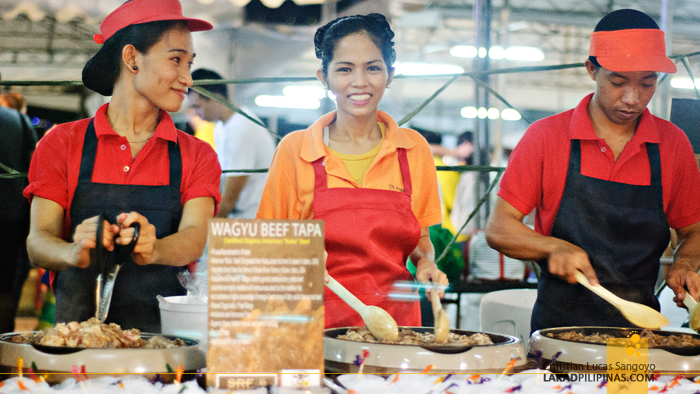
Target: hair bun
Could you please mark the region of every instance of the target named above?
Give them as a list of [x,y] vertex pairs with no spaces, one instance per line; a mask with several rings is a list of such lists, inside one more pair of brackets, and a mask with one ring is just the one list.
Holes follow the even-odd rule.
[[349,18],[348,16],[344,16],[346,17],[341,17],[334,20],[317,29],[314,37],[315,51],[316,56],[319,60],[323,58],[323,45],[325,40],[325,36],[329,29],[340,22]]
[[[378,23],[383,30],[389,40],[394,40],[395,34],[392,29],[386,18],[383,14],[375,13],[371,13],[366,16],[367,19],[374,23]],[[392,48],[394,46],[394,42],[392,41],[391,44]]]
[[340,17],[332,21],[317,29],[314,37],[315,53],[316,57],[322,60],[323,69],[325,74],[328,65],[332,59],[335,45],[339,40],[348,35],[361,31],[366,31],[381,51],[387,66],[391,67],[396,58],[396,54],[393,48],[394,44],[392,40],[395,35],[390,26],[385,16],[378,13],[372,13],[367,15],[356,15]]

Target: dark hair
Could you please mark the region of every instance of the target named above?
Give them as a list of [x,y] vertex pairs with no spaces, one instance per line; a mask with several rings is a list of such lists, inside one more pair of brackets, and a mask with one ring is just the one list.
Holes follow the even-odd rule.
[[417,127],[413,126],[411,128],[416,131],[424,137],[429,144],[442,144],[442,138],[441,134],[431,131]]
[[465,142],[470,142],[470,144],[473,140],[473,133],[470,131],[466,131],[464,132],[458,136],[457,143],[457,145],[459,145]]
[[178,26],[186,27],[186,22],[175,20],[165,20],[132,25],[119,30],[106,41],[97,53],[86,64],[82,72],[82,79],[85,86],[92,90],[105,96],[111,96],[116,82],[120,74],[122,50],[127,45],[133,45],[140,53],[147,53],[162,37],[169,30]]
[[[204,68],[193,71],[191,74],[193,80],[222,80],[223,78],[221,75],[214,71],[209,69],[202,69]],[[209,84],[207,85],[201,85],[202,88],[212,93],[219,94],[228,100],[228,89],[226,84]],[[203,96],[201,97],[207,100],[209,99]]]
[[[602,18],[595,27],[594,32],[605,31],[614,31],[632,29],[660,29],[654,20],[649,16],[643,12],[631,9],[622,9],[611,12]],[[595,56],[589,56],[589,59],[597,69],[601,67]]]
[[342,17],[334,20],[319,28],[316,32],[314,39],[316,57],[322,60],[322,69],[324,74],[327,74],[328,65],[332,61],[336,44],[343,38],[349,35],[360,32],[366,32],[371,39],[381,51],[384,61],[388,67],[392,67],[396,57],[396,53],[393,47],[393,41],[394,33],[386,19],[383,15],[376,13],[372,13],[368,15],[358,15]]
[[8,92],[0,95],[0,106],[3,106],[15,109],[15,110],[20,111],[27,105],[26,101],[23,96],[19,93],[15,92]]

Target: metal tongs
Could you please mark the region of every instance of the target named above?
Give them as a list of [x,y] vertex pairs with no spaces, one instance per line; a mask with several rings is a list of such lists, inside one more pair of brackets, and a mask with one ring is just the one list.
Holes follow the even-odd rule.
[[130,227],[134,227],[134,233],[131,242],[127,245],[115,245],[114,250],[116,254],[115,263],[113,266],[108,266],[109,251],[105,249],[103,242],[103,230],[104,222],[112,223],[104,212],[103,213],[99,216],[96,234],[96,248],[95,253],[98,272],[96,290],[96,317],[102,324],[106,319],[109,309],[117,275],[122,264],[129,259],[138,241],[140,233],[140,223],[134,222]]

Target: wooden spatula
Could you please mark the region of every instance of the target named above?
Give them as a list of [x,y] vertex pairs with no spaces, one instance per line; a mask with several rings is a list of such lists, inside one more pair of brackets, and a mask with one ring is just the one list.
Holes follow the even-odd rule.
[[693,298],[687,290],[683,302],[688,309],[689,317],[690,315],[689,324],[690,328],[696,331],[700,330],[700,308],[697,308],[698,304],[694,298]]
[[382,340],[384,339],[393,340],[398,340],[398,327],[396,322],[392,316],[382,308],[375,306],[369,306],[365,304],[332,277],[330,279],[326,286],[337,295],[351,307],[360,314],[368,329],[377,339]]
[[431,294],[431,300],[433,309],[434,317],[434,331],[436,338],[436,343],[444,343],[450,331],[449,323],[449,319],[446,312],[442,307],[438,293],[437,287],[433,287]]
[[626,318],[633,324],[644,328],[657,329],[669,324],[669,320],[657,311],[650,307],[642,304],[636,303],[622,299],[600,285],[592,285],[581,271],[577,271],[575,275],[578,282],[611,304],[617,308],[622,314]]

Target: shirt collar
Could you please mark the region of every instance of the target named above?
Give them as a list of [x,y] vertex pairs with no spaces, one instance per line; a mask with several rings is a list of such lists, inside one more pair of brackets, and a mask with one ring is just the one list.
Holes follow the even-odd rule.
[[[336,119],[336,111],[324,115],[307,129],[311,133],[306,133],[303,139],[300,153],[300,157],[307,162],[312,162],[329,154],[323,142],[323,128],[331,124]],[[409,149],[415,147],[415,142],[408,137],[398,126],[391,116],[381,111],[377,111],[377,121],[386,124],[386,133],[380,153],[389,150],[393,151],[399,148]]]
[[[177,130],[169,114],[163,110],[159,110],[159,122],[154,133],[154,137],[170,141],[177,142]],[[96,135],[98,139],[110,136],[119,136],[112,128],[107,118],[107,110],[110,103],[106,103],[99,108],[94,118],[94,124]]]
[[[569,125],[568,131],[569,139],[590,140],[598,140],[599,138],[595,133],[592,124],[588,115],[588,106],[593,96],[593,92],[583,99],[573,110]],[[638,126],[634,136],[633,140],[641,144],[647,142],[654,143],[658,143],[660,139],[658,129],[648,108],[644,109]]]

